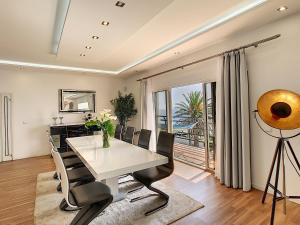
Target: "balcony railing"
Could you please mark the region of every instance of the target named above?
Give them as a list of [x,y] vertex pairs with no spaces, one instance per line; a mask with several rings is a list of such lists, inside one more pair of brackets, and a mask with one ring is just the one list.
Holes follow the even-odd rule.
[[[205,122],[202,120],[192,123],[186,122],[188,118],[180,117],[173,117],[173,133],[175,134],[175,138],[174,155],[175,159],[182,161],[189,164],[203,168],[207,167],[206,166],[206,159],[208,159],[208,164],[210,169],[214,169],[215,153],[215,132],[213,120],[208,117],[207,126],[205,126]],[[159,122],[157,127],[161,130],[167,130],[167,116],[157,116],[155,121]],[[206,129],[208,129],[208,138],[208,157],[206,157],[206,152],[205,148],[206,140]]]

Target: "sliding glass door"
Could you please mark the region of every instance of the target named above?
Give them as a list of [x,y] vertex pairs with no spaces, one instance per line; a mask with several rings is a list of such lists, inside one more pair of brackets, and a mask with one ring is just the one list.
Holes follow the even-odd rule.
[[158,136],[160,131],[166,131],[175,133],[174,156],[175,159],[184,163],[204,169],[211,170],[215,170],[215,120],[216,116],[215,105],[215,99],[216,83],[199,83],[180,87],[175,87],[171,89],[170,99],[169,96],[169,91],[165,90],[156,92],[153,93],[155,118],[156,139]]
[[215,166],[215,87],[215,83],[200,83],[196,84],[172,88],[171,92],[172,100],[171,113],[172,111],[172,131],[175,135],[174,156],[176,160],[201,168],[210,170],[214,170]]

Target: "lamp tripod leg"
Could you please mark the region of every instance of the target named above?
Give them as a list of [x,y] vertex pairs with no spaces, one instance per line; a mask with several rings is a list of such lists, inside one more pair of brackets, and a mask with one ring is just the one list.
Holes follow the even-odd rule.
[[283,191],[282,195],[283,199],[283,212],[286,216],[286,197],[287,199],[286,192],[286,182],[285,167],[285,161],[284,154],[285,144],[283,141],[282,148],[282,170],[283,180],[282,178],[283,186]]
[[272,209],[270,225],[272,225],[274,224],[275,214],[277,198],[278,184],[280,169],[280,165],[282,148],[282,140],[279,148],[278,151],[277,165],[276,168],[275,180],[274,191],[272,205]]
[[299,170],[300,170],[300,164],[297,158],[297,156],[296,156],[290,143],[288,139],[287,141],[286,141],[290,150],[295,161],[297,165]]
[[[270,184],[270,180],[271,180],[275,164],[276,160],[278,156],[278,152],[281,147],[282,143],[282,139],[278,139],[277,145],[275,151],[272,162],[268,177],[267,181],[263,195],[262,199],[262,203],[265,203],[265,201],[268,189]],[[280,158],[280,155],[279,156]]]

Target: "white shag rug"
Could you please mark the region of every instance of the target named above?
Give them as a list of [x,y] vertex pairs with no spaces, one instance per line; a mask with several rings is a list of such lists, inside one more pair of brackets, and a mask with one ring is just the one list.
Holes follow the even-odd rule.
[[[157,182],[154,186],[168,194],[170,196],[169,203],[167,207],[149,216],[144,216],[145,212],[159,205],[162,201],[157,197],[151,197],[130,204],[130,199],[139,196],[153,193],[145,187],[139,191],[130,194],[123,200],[117,202],[113,202],[110,206],[105,209],[105,213],[100,215],[93,220],[90,225],[153,225],[167,225],[203,207],[204,207],[201,203],[182,193],[168,187],[161,182]],[[56,186],[58,185],[58,181],[53,179],[54,172],[50,172],[48,173],[42,173],[38,175],[34,216],[35,225],[69,225],[72,220],[75,216],[77,212],[67,212],[59,210],[59,205],[63,198],[62,193],[58,193],[56,190]],[[122,185],[121,187],[122,191],[130,190],[138,184],[134,182],[130,182]],[[131,179],[127,177],[126,179]]]

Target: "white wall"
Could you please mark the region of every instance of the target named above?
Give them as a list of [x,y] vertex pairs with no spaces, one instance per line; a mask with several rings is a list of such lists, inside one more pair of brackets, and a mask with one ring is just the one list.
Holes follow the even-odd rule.
[[82,113],[73,114],[67,113],[58,114],[58,89],[69,89],[92,90],[96,91],[96,110],[101,110],[104,108],[111,108],[110,100],[117,96],[117,92],[122,86],[122,79],[112,78],[97,75],[93,75],[73,73],[66,73],[58,71],[34,70],[15,68],[0,67],[0,93],[6,92],[13,94],[12,112],[13,125],[12,123],[14,159],[17,159],[49,154],[48,141],[46,130],[51,122],[53,116],[61,115],[65,117],[63,122],[81,122],[83,117]]
[[[291,90],[300,93],[300,56],[299,58],[300,46],[299,42],[300,34],[300,13],[286,18],[267,25],[253,31],[241,34],[216,45],[158,68],[140,76],[145,76],[175,66],[181,65],[186,62],[209,56],[216,53],[236,47],[280,33],[283,36],[278,39],[264,44],[257,48],[253,48],[246,50],[249,71],[250,93],[250,110],[256,109],[256,103],[259,97],[265,92],[269,90],[279,88]],[[261,132],[251,116],[251,137],[253,186],[262,190],[265,184],[274,151],[276,140],[267,136]],[[217,80],[217,76],[220,66],[216,61],[207,62],[199,64],[192,69],[178,70],[176,73],[172,72],[156,78],[153,82],[161,88],[192,82]],[[287,192],[291,195],[300,195],[300,178],[295,172],[291,165],[287,161]],[[139,87],[135,77],[127,80],[128,92],[133,91],[139,103]],[[298,157],[300,160],[300,136],[291,141]],[[134,125],[139,126],[139,115],[133,122]],[[180,73],[180,82],[178,79]]]

